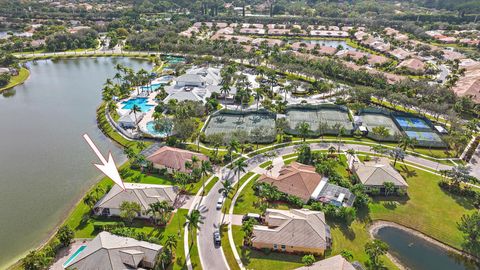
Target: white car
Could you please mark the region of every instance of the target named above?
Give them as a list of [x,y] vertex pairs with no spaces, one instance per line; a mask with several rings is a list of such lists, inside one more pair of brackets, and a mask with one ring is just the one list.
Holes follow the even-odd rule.
[[218,210],[222,209],[222,207],[224,202],[224,198],[222,195],[218,200],[216,205],[216,209]]

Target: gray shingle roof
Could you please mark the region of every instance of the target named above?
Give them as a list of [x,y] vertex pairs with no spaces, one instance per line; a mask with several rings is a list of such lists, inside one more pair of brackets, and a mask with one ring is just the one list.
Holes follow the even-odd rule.
[[88,270],[111,270],[136,269],[144,263],[151,265],[155,264],[155,259],[158,253],[162,250],[162,246],[143,241],[139,241],[131,238],[117,236],[106,232],[102,232],[90,242],[88,243],[86,248],[68,265],[67,269]]
[[265,216],[268,226],[259,225],[255,225],[253,231],[253,237],[252,242],[265,243],[308,248],[321,248],[325,249],[329,246],[330,238],[330,229],[325,220],[325,216],[323,212],[313,211],[306,209],[276,210],[278,209],[267,209]]
[[356,270],[352,264],[345,259],[340,255],[336,255],[336,256],[331,257],[317,262],[310,266],[305,266],[295,269],[298,270]]
[[366,186],[380,186],[387,182],[393,182],[395,186],[402,187],[408,187],[407,183],[398,171],[390,165],[389,159],[385,158],[375,158],[374,160],[362,162],[356,161],[353,162],[353,169],[357,175],[362,184]]
[[175,200],[178,190],[178,188],[174,186],[146,184],[142,184],[124,183],[126,189],[124,192],[121,187],[115,184],[110,191],[96,203],[95,208],[100,208],[119,209],[122,202],[126,201],[139,203],[143,211],[149,210],[149,204],[166,200],[172,205]]

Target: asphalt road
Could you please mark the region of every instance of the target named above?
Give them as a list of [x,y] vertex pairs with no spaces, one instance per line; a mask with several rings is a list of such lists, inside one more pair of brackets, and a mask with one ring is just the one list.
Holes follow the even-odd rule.
[[[218,229],[223,217],[221,210],[216,210],[216,204],[221,195],[218,191],[222,186],[221,181],[229,180],[236,183],[237,179],[232,170],[225,168],[216,174],[222,180],[217,182],[207,195],[203,199],[198,209],[201,211],[204,223],[200,225],[197,242],[200,257],[203,269],[221,270],[229,268],[221,247],[215,247],[213,240],[213,232]],[[415,163],[419,165],[437,170],[450,169],[451,166],[438,163],[434,161],[428,160],[418,157],[407,155],[403,161]],[[269,159],[262,154],[246,160],[248,166],[246,172],[253,170],[256,167]],[[366,152],[370,152],[370,146],[362,145],[342,144],[341,150],[353,149],[357,151]],[[286,147],[270,151],[276,152],[276,156],[283,156],[295,152],[296,146],[288,146]],[[338,143],[314,143],[310,145],[313,150],[325,150],[332,146],[338,147]],[[228,220],[227,216],[224,220]]]

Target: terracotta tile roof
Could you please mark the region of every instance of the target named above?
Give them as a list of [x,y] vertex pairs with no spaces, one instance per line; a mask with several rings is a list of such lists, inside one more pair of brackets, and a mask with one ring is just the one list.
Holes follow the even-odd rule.
[[315,168],[313,166],[305,165],[295,162],[294,162],[289,165],[281,169],[278,177],[273,177],[266,175],[261,176],[258,181],[268,183],[278,188],[278,190],[284,193],[296,196],[304,201],[308,201],[322,180],[322,176],[315,172]]
[[190,172],[185,167],[185,162],[190,161],[193,156],[197,156],[201,160],[209,160],[205,155],[198,153],[182,149],[167,146],[163,146],[158,150],[146,159],[150,161],[155,164],[170,168],[176,171],[185,172]]
[[399,67],[404,67],[413,71],[424,71],[425,69],[425,63],[422,61],[416,58],[411,58],[401,62],[398,66]]

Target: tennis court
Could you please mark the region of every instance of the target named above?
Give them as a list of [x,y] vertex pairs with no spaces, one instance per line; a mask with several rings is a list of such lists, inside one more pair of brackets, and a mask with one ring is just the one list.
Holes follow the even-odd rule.
[[272,114],[249,112],[251,113],[236,114],[232,114],[222,113],[212,116],[205,129],[205,133],[208,137],[208,135],[221,133],[226,134],[232,133],[237,130],[243,130],[250,134],[253,130],[257,128],[264,127],[266,132],[265,137],[267,140],[267,137],[271,137],[275,138],[275,116]]
[[429,125],[423,120],[418,118],[412,117],[407,117],[397,116],[395,117],[400,126],[404,129],[413,129],[411,128],[420,129],[430,129]]
[[382,126],[386,127],[389,131],[390,136],[394,136],[401,133],[400,131],[392,119],[392,118],[386,115],[380,114],[368,113],[364,113],[366,114],[361,115],[362,125],[366,126],[371,133],[372,131],[375,127]]
[[347,112],[338,109],[330,108],[307,109],[293,108],[287,110],[286,117],[289,123],[290,129],[295,129],[299,123],[305,122],[309,124],[312,131],[318,130],[321,122],[323,124],[325,123],[329,126],[325,129],[337,130],[343,127],[348,131],[351,131],[353,127],[352,123]]
[[408,137],[417,139],[417,141],[422,141],[439,142],[443,142],[439,135],[433,132],[427,132],[409,131],[405,131]]

